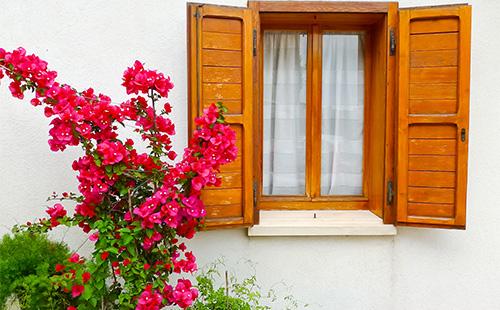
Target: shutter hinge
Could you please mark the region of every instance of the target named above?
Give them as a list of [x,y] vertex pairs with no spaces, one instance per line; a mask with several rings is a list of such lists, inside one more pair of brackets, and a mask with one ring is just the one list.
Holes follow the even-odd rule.
[[466,130],[467,129],[463,128],[461,130],[461,141],[464,142],[466,141]]
[[196,10],[193,16],[198,19],[201,17],[200,11],[198,10],[200,10],[202,6],[198,6],[197,5]]
[[253,29],[253,56],[257,56],[257,30],[255,29]]
[[253,183],[253,205],[255,209],[257,205],[257,181],[254,180]]
[[393,28],[391,28],[390,31],[390,47],[389,45],[390,51],[390,56],[394,56],[396,52],[396,41],[395,32]]
[[394,191],[393,184],[392,180],[389,180],[387,184],[387,205],[392,205],[394,196]]

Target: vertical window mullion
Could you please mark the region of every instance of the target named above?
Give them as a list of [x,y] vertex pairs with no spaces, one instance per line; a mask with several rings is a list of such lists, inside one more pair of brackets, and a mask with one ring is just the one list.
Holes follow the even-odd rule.
[[322,46],[322,42],[320,29],[318,25],[312,25],[311,64],[311,93],[309,106],[311,111],[309,120],[310,134],[309,138],[310,144],[310,162],[310,194],[312,199],[316,198],[320,196],[321,176],[321,94],[321,90]]
[[312,50],[313,42],[313,36],[312,29],[310,26],[308,29],[307,51],[306,80],[306,86],[307,84],[306,93],[306,187],[306,196],[311,199],[311,165],[312,157],[311,146],[311,113],[312,111],[311,106],[312,84],[312,64],[313,54]]

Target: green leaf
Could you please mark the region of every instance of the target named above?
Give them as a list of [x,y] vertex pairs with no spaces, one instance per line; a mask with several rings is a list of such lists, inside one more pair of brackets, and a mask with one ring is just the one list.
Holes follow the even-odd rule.
[[91,303],[93,307],[96,307],[98,302],[99,301],[95,298],[93,298],[90,300],[90,304]]
[[104,281],[99,281],[95,282],[95,284],[96,288],[100,290],[103,289],[105,284]]
[[109,166],[105,166],[105,170],[108,175],[111,175],[113,172],[113,166],[107,165]]
[[132,256],[136,256],[137,254],[135,247],[133,243],[130,243],[126,246],[128,251],[131,255]]
[[128,193],[128,189],[127,187],[123,187],[119,189],[119,192],[120,196],[126,196]]
[[93,289],[90,285],[86,284],[84,286],[84,290],[81,296],[84,300],[88,300],[92,297],[93,293]]
[[114,253],[113,254],[117,255],[119,254],[119,250],[117,248],[113,247],[110,247],[105,250],[106,251],[110,253]]
[[125,227],[118,230],[120,233],[129,233],[132,231],[128,228]]
[[134,236],[130,235],[122,235],[122,237],[123,245],[127,245],[132,241],[134,240]]

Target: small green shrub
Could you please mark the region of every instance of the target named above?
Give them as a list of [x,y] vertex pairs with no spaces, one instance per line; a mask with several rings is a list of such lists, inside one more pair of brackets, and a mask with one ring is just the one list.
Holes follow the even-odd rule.
[[[303,304],[297,301],[293,296],[289,295],[279,298],[275,290],[263,291],[257,281],[255,273],[241,280],[226,270],[223,272],[219,271],[224,267],[224,261],[220,259],[206,268],[196,277],[199,294],[198,298],[190,309],[195,310],[265,310],[278,309],[272,305],[280,301],[281,305],[279,308],[289,310],[303,308],[307,308],[308,304]],[[216,284],[221,282],[225,283],[221,286]]]
[[65,263],[70,254],[69,250],[66,245],[48,240],[45,235],[25,233],[19,233],[12,235],[5,235],[0,242],[0,309],[5,309],[12,298],[17,300],[21,309],[64,309],[67,304],[63,295],[53,287],[50,278],[55,272],[55,265]]

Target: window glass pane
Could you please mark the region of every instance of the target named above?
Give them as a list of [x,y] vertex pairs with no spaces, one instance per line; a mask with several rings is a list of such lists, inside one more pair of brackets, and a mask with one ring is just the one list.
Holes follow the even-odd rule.
[[322,76],[322,155],[321,195],[362,195],[363,168],[364,77],[363,35],[355,33],[325,33],[323,37]]
[[263,168],[263,195],[305,195],[305,173],[306,89],[307,35],[303,33],[288,31],[265,31],[264,36],[264,109],[263,113],[264,123]]

